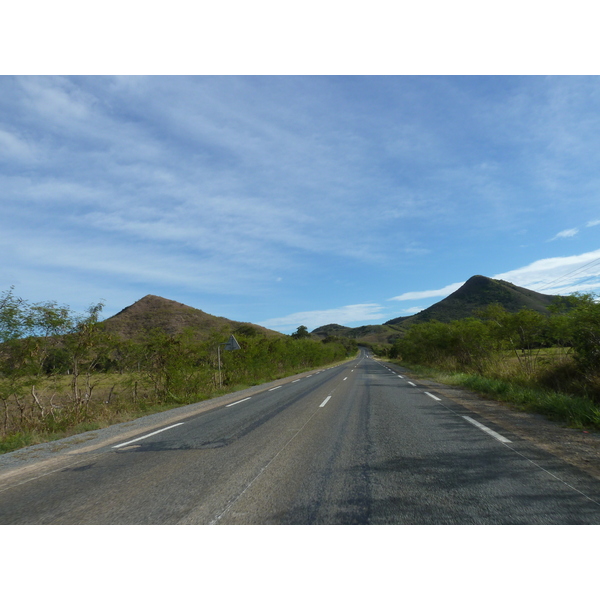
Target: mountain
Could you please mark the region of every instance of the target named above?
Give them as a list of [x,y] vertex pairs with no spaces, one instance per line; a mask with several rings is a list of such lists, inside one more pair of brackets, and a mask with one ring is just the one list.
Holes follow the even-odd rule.
[[232,333],[240,327],[248,328],[268,336],[279,336],[284,335],[254,324],[238,322],[222,317],[213,316],[200,310],[175,301],[152,295],[147,295],[103,322],[107,331],[128,339],[137,337],[152,329],[160,329],[169,334],[177,334],[188,328],[194,329],[199,339],[207,339],[214,331],[222,331],[226,334]]
[[328,325],[321,326],[313,330],[311,333],[320,337],[323,338],[330,336],[344,336],[348,337],[347,332],[351,331],[352,328],[336,324],[330,324]]
[[370,325],[354,328],[348,328],[340,325],[332,324],[315,329],[312,333],[320,337],[328,335],[341,335],[367,343],[391,343],[405,331],[412,324],[435,320],[446,322],[475,316],[476,311],[494,303],[500,304],[509,312],[515,313],[524,308],[547,314],[549,304],[561,296],[541,294],[502,280],[497,280],[475,274],[456,291],[430,307],[412,316],[394,318],[381,325]]
[[466,318],[474,315],[476,311],[494,303],[500,304],[509,312],[514,313],[524,308],[547,314],[549,305],[560,296],[542,294],[517,286],[509,282],[493,279],[479,275],[474,275],[457,290],[444,299],[428,308],[412,316],[396,318],[386,322],[387,325],[400,325],[404,328],[410,324],[434,320],[445,322]]
[[367,325],[351,328],[335,324],[331,324],[314,329],[311,333],[315,336],[322,339],[329,336],[345,337],[365,343],[387,343],[394,340],[397,337],[401,335],[402,329],[398,326],[383,324],[385,325]]

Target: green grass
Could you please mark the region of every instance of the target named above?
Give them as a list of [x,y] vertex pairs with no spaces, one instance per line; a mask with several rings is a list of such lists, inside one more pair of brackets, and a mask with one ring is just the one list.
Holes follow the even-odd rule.
[[476,374],[446,371],[442,369],[415,365],[409,365],[403,364],[417,376],[429,378],[444,384],[461,387],[477,393],[485,397],[497,400],[524,411],[545,415],[549,418],[575,428],[584,428],[600,430],[600,406],[587,397],[581,395],[569,394],[544,389],[530,381],[494,377]]

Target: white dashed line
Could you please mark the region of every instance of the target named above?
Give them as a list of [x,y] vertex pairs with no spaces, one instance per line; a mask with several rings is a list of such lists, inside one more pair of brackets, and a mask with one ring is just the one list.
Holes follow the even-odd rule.
[[463,418],[491,436],[504,443],[513,443],[503,436],[475,420],[470,417],[462,415]]
[[247,397],[247,398],[242,399],[227,405],[225,406],[228,407],[233,406],[237,404],[245,401],[251,399],[251,397]]
[[272,388],[267,391],[273,391],[282,387],[283,386],[278,386],[273,388]]
[[321,403],[319,407],[324,407],[331,398],[331,395],[330,395]]
[[426,394],[435,400],[439,402],[443,401],[434,395],[428,392],[425,392],[425,394]]
[[409,381],[409,383],[408,381],[409,385],[414,386],[412,387],[417,387],[415,383]]
[[157,434],[167,430],[184,424],[182,423],[179,423],[172,425],[156,431],[151,433],[129,441],[113,446],[113,448],[119,448],[125,446]]

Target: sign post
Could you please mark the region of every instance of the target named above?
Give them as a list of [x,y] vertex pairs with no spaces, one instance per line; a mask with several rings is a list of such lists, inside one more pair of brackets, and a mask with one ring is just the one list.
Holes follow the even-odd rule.
[[218,357],[219,379],[219,383],[221,388],[222,386],[221,362],[220,353],[220,347],[224,345],[224,350],[230,351],[242,349],[234,336],[235,335],[231,335],[228,341],[224,343],[218,344]]

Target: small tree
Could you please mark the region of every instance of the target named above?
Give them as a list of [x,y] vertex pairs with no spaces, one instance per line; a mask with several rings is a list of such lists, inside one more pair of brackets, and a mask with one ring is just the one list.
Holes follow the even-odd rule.
[[86,317],[73,317],[70,332],[62,337],[62,345],[67,353],[70,364],[71,378],[71,398],[76,415],[85,415],[93,392],[94,385],[91,381],[91,376],[100,362],[110,349],[110,338],[104,331],[102,325],[98,322],[100,313],[104,307],[102,302],[89,307]]
[[291,337],[295,339],[300,339],[309,338],[311,337],[306,326],[302,325],[301,325],[297,328],[296,332],[291,334]]
[[19,338],[24,334],[26,327],[26,304],[21,298],[15,297],[13,291],[15,286],[10,286],[12,287],[0,296],[0,343]]

